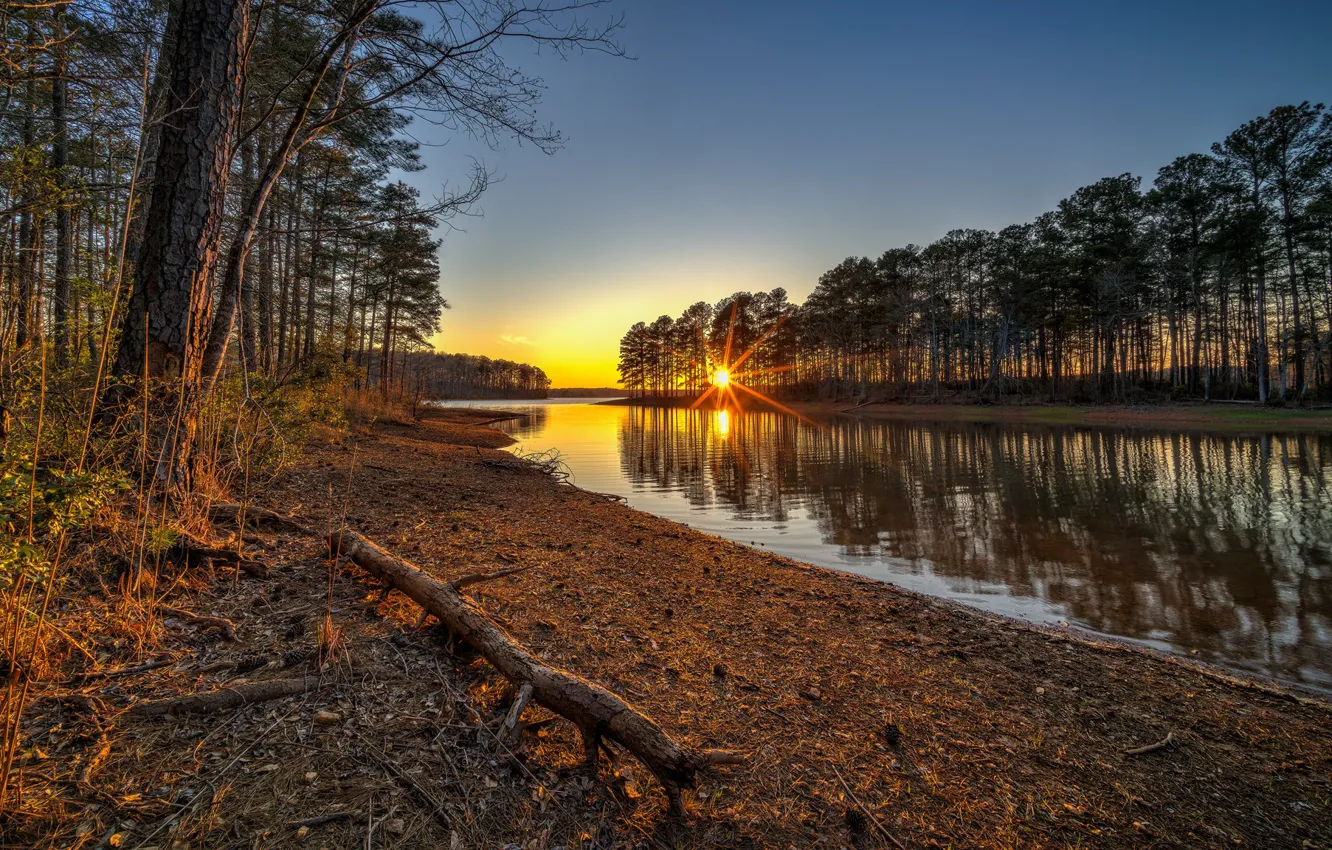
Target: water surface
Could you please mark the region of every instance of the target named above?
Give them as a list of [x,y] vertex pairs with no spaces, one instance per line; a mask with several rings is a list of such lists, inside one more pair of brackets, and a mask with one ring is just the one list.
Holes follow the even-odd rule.
[[1000,424],[922,423],[836,417],[811,425],[782,414],[644,409],[558,400],[547,402],[476,402],[476,406],[525,412],[528,418],[496,425],[516,438],[519,453],[558,448],[580,487],[624,495],[632,506],[747,544],[1028,620],[1072,626],[1202,658],[1229,668],[1332,689],[1332,437],[1313,435],[1250,436],[1152,433],[1134,430]]

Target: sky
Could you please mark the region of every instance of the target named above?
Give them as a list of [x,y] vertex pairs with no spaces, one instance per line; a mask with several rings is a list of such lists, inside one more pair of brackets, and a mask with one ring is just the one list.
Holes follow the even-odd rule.
[[473,158],[496,176],[473,215],[441,235],[441,290],[451,305],[434,340],[437,350],[481,354],[540,365],[558,388],[615,386],[618,341],[630,325],[741,291],[784,287],[797,304],[813,289],[820,274],[850,255],[877,256],[890,247],[931,242],[953,228],[998,228],[1036,218],[1081,186],[1127,171],[1150,178],[1176,156],[1205,150],[1242,123],[1284,103],[1332,100],[1332,2],[1075,0],[1053,3],[691,0],[617,0],[609,7],[625,19],[618,39],[633,58],[586,54],[563,61],[524,50],[506,54],[516,65],[543,78],[547,87],[539,113],[565,135],[565,146],[552,156],[505,139],[495,148],[418,122],[410,131],[422,144],[423,171],[405,176],[428,198],[463,180]]

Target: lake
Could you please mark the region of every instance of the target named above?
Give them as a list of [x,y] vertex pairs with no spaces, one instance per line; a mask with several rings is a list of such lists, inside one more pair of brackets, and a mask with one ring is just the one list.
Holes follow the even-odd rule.
[[832,417],[811,424],[781,413],[646,409],[557,399],[546,402],[448,402],[525,413],[527,418],[494,425],[519,440],[518,454],[558,448],[577,486],[624,496],[632,506],[726,538],[1025,620],[1067,625],[1326,691],[1332,684],[1332,436],[1291,434],[1247,436],[1011,424],[927,423]]

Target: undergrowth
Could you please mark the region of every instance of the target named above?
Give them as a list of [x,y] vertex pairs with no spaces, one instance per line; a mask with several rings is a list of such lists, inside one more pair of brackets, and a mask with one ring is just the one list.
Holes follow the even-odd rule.
[[195,405],[197,427],[184,428],[179,384],[151,387],[146,395],[140,384],[104,379],[100,364],[84,362],[63,370],[52,369],[45,350],[30,347],[0,363],[0,689],[0,815],[39,816],[40,801],[25,798],[20,766],[35,755],[24,746],[24,713],[35,687],[76,670],[82,675],[114,665],[133,664],[159,647],[163,636],[158,608],[163,598],[181,586],[182,578],[171,556],[182,540],[209,540],[215,533],[208,511],[220,501],[248,506],[274,477],[298,460],[302,448],[313,435],[337,439],[351,432],[372,431],[378,421],[412,419],[418,400],[366,390],[357,371],[334,360],[278,379],[249,374],[227,376]]

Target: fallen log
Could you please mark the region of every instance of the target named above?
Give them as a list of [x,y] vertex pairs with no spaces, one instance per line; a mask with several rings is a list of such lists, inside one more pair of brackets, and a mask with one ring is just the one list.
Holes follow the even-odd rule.
[[[549,666],[524,648],[478,608],[451,583],[436,581],[408,562],[394,556],[356,532],[345,530],[327,536],[331,556],[346,556],[383,583],[392,585],[442,622],[460,640],[472,647],[518,688],[520,696],[530,694],[529,700],[571,721],[579,729],[584,743],[586,767],[595,770],[603,737],[620,745],[646,766],[663,786],[672,813],[682,812],[681,791],[694,785],[697,771],[709,765],[739,763],[744,759],[730,752],[686,748],[672,739],[652,720],[610,690],[566,671]],[[520,699],[503,727],[506,734],[518,723],[518,716],[528,701]]]
[[130,708],[128,713],[139,716],[163,716],[169,714],[198,713],[208,713],[236,708],[253,703],[271,700],[304,693],[327,684],[315,676],[299,679],[270,680],[233,686],[205,693],[176,698],[137,703]]

